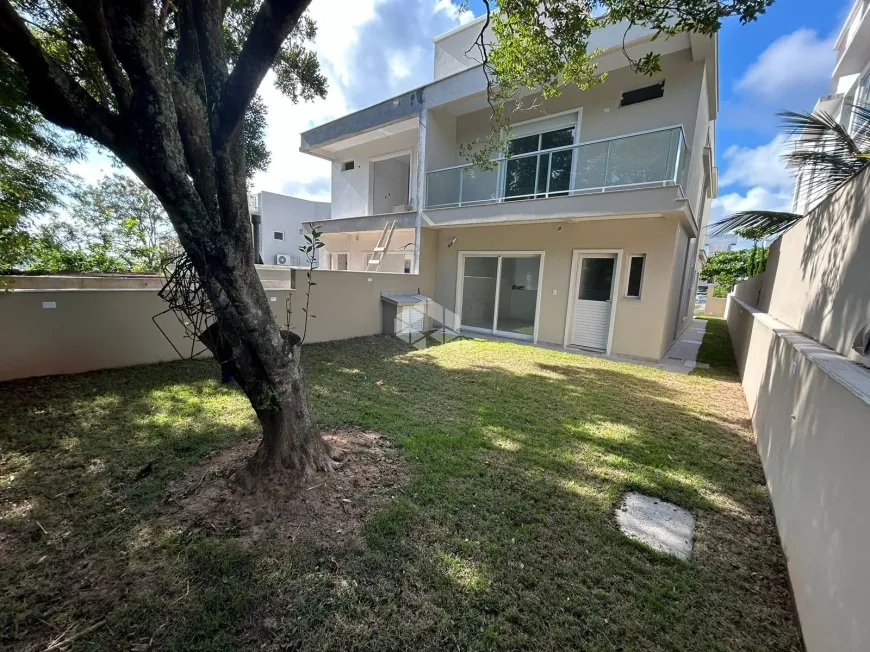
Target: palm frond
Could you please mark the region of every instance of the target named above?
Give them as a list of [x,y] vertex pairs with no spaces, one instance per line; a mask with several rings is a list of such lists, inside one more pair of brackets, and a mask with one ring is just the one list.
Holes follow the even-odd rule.
[[756,231],[759,237],[766,237],[780,234],[802,219],[803,215],[793,213],[772,211],[742,211],[709,226],[709,234],[712,238],[733,231],[743,229],[752,229]]
[[788,158],[792,165],[807,173],[802,175],[802,181],[807,198],[811,201],[820,200],[833,192],[841,185],[863,170],[870,162],[870,158],[864,158],[840,151],[806,150],[789,153]]
[[795,144],[797,151],[815,149],[827,149],[831,148],[837,151],[848,152],[855,156],[862,153],[860,148],[849,133],[847,129],[828,113],[823,111],[817,111],[810,113],[787,111],[781,111],[778,115],[785,130],[799,137]]
[[[860,172],[870,163],[870,159],[866,156],[868,139],[865,134],[868,124],[864,123],[853,138],[848,129],[829,114],[823,111],[804,113],[784,111],[779,114],[786,131],[798,137],[791,141],[793,149],[782,156],[789,166],[798,170],[803,184],[803,193],[810,202],[816,202],[835,191],[838,187]],[[865,105],[857,105],[852,107],[859,120],[865,118],[870,119],[870,108]]]

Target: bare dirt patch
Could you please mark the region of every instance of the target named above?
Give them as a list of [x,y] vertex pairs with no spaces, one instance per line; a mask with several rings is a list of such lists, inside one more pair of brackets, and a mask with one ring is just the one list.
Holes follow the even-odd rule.
[[248,495],[232,483],[232,476],[254,452],[258,443],[258,437],[210,457],[190,469],[182,480],[171,486],[163,512],[187,531],[207,535],[235,535],[247,544],[263,540],[308,540],[321,545],[330,546],[358,533],[367,516],[397,495],[408,479],[405,461],[388,439],[376,433],[351,429],[324,431],[323,436],[345,461],[334,473],[313,475],[303,487],[293,489],[279,482],[270,482]]

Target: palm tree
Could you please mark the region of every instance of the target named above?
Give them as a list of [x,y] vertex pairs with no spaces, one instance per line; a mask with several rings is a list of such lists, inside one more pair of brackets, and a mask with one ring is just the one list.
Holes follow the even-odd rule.
[[[780,112],[784,132],[791,137],[798,136],[793,142],[795,147],[782,156],[787,164],[801,175],[811,205],[827,196],[870,165],[870,104],[851,105],[856,123],[860,125],[854,135],[850,135],[847,129],[826,112],[803,113],[788,111]],[[786,212],[756,210],[739,212],[712,225],[709,232],[713,237],[733,231],[750,229],[761,238],[780,234],[802,219],[804,215]]]

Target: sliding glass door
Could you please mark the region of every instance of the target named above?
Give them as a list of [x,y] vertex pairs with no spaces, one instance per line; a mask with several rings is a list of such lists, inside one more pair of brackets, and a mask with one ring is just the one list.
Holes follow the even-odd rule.
[[541,263],[541,254],[460,254],[460,271],[462,275],[460,324],[463,329],[522,339],[534,339],[537,318]]

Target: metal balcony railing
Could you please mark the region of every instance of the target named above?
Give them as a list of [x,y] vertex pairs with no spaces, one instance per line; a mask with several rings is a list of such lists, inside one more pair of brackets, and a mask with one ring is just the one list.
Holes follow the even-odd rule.
[[687,156],[687,149],[682,127],[677,126],[609,139],[583,143],[494,159],[492,169],[485,170],[469,165],[449,167],[429,172],[426,176],[426,207],[430,209],[509,201],[605,192],[609,190],[677,185],[682,184]]

